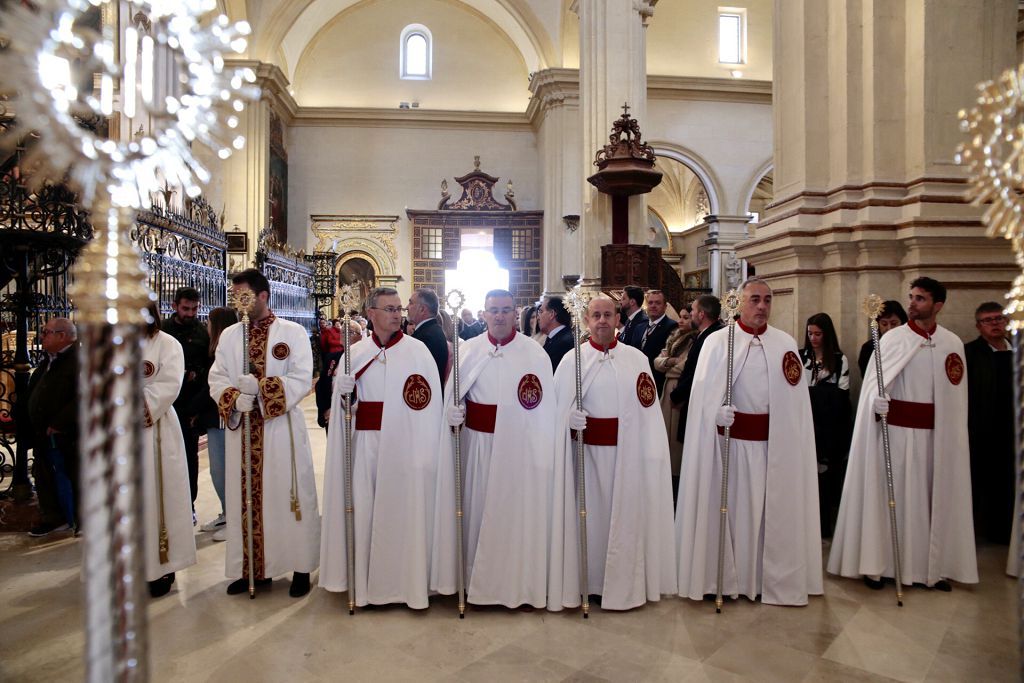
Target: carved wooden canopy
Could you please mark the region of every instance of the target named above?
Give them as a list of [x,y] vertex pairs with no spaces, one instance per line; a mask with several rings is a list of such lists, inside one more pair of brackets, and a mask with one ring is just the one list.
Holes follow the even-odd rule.
[[504,204],[497,201],[493,195],[494,185],[499,181],[498,177],[491,176],[480,169],[480,156],[474,156],[474,170],[463,176],[454,178],[463,188],[461,197],[456,202],[451,202],[451,196],[448,190],[447,179],[443,179],[441,184],[442,198],[438,205],[438,210],[496,211],[516,211],[516,206],[511,179],[507,184],[504,198],[508,203]]

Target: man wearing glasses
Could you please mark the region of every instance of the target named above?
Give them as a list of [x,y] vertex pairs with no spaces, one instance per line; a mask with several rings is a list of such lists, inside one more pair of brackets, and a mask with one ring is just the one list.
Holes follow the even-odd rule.
[[78,411],[77,394],[78,362],[76,350],[77,332],[72,322],[65,318],[53,318],[46,323],[40,334],[42,348],[47,354],[30,378],[26,402],[29,420],[32,428],[34,457],[33,474],[42,520],[29,532],[32,537],[45,536],[54,532],[69,531],[76,526],[76,506],[78,487]]
[[975,528],[978,535],[994,543],[1005,544],[1009,541],[1015,494],[1013,387],[1012,351],[1006,336],[1007,321],[1001,304],[992,301],[981,304],[974,313],[979,337],[965,345],[968,388],[968,417]]
[[[372,290],[367,301],[367,313],[373,326],[372,337],[350,347],[350,375],[339,370],[334,380],[326,459],[319,585],[331,592],[349,591],[354,583],[357,606],[403,603],[414,609],[428,608],[428,585],[431,568],[433,528],[440,524],[454,524],[454,518],[440,520],[433,518],[438,470],[436,445],[441,437],[441,387],[436,365],[425,344],[401,331],[403,309],[396,289],[382,287]],[[344,399],[353,395],[352,478],[354,517],[354,577],[348,576],[344,487],[345,417]],[[441,559],[454,566],[453,555]],[[439,473],[453,477],[451,469]]]

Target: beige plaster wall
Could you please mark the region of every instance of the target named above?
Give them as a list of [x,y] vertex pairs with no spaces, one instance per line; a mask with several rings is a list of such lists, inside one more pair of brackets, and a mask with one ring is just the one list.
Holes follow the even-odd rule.
[[[715,1],[705,0],[666,0],[656,5],[654,16],[647,30],[647,66],[649,74],[727,78],[731,69],[740,69],[746,79],[770,80],[772,76],[772,0]],[[740,67],[722,65],[718,61],[718,7],[747,8],[747,63]]]
[[712,186],[708,191],[718,196],[717,212],[722,215],[745,214],[747,196],[758,180],[757,173],[772,159],[772,117],[770,105],[735,102],[718,102],[652,99],[648,102],[647,121],[640,122],[645,139],[658,150],[662,148],[677,149],[691,157],[710,174]]
[[317,242],[309,230],[311,214],[390,214],[399,216],[400,236],[397,242],[399,271],[405,279],[398,288],[404,299],[411,290],[411,233],[405,209],[435,209],[440,199],[441,178],[447,178],[450,191],[457,200],[461,189],[453,178],[473,170],[473,155],[481,156],[481,170],[501,178],[494,194],[502,202],[506,182],[513,179],[518,207],[523,210],[540,209],[539,164],[534,134],[530,132],[338,127],[294,127],[289,132],[289,228],[291,236],[306,233],[306,244],[295,239],[293,246],[311,251]]
[[[528,103],[528,72],[521,55],[506,35],[484,16],[462,5],[444,0],[372,0],[352,7],[338,15],[320,31],[307,47],[297,65],[293,85],[296,100],[300,106],[397,108],[401,101],[418,102],[423,109],[498,111],[524,111]],[[433,40],[432,79],[426,81],[400,79],[400,32],[411,23],[423,24],[430,30]]]

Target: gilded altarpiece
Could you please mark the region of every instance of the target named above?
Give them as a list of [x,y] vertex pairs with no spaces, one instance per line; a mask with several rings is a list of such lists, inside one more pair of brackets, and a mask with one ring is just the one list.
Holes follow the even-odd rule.
[[500,267],[509,270],[509,286],[517,305],[528,305],[537,301],[542,293],[542,233],[543,211],[517,211],[511,181],[506,186],[505,203],[497,201],[493,195],[494,186],[499,179],[480,170],[478,156],[473,171],[454,180],[462,187],[462,196],[456,201],[448,192],[447,181],[442,181],[442,194],[437,210],[406,210],[412,227],[413,249],[413,288],[428,287],[443,296],[445,289],[445,271],[457,269],[464,232],[492,231],[493,236],[493,253]]

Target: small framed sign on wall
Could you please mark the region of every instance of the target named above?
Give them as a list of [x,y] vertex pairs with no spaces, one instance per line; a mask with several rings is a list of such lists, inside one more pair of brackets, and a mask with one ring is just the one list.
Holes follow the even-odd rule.
[[230,231],[225,233],[227,240],[227,252],[233,254],[239,253],[244,254],[248,252],[248,234],[240,231]]

